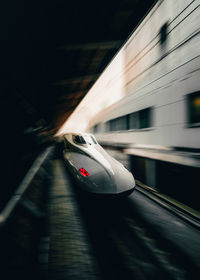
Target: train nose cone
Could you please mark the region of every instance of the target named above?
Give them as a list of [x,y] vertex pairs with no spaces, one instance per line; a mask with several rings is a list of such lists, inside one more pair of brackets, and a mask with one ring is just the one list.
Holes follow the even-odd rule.
[[115,164],[115,168],[114,166],[113,171],[114,172],[113,177],[115,182],[116,188],[116,192],[118,193],[125,192],[134,188],[135,186],[135,181],[133,175],[121,164]]

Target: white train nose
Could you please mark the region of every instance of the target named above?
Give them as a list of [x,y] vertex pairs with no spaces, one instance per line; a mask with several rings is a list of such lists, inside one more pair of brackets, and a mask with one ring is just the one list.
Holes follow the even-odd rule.
[[114,173],[113,178],[114,183],[115,181],[116,189],[116,193],[117,193],[125,192],[135,187],[135,181],[133,175],[126,169],[122,166],[123,167],[119,166],[120,167],[116,166],[118,167],[113,168]]

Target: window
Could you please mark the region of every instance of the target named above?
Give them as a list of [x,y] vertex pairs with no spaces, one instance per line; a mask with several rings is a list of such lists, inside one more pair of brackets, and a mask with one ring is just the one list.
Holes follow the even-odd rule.
[[164,24],[163,25],[160,30],[159,35],[160,33],[160,44],[163,45],[164,45],[167,39],[168,31],[168,22],[167,22]]
[[86,142],[83,137],[78,135],[74,135],[73,138],[74,143],[79,144],[86,144]]
[[194,127],[200,127],[200,91],[198,91],[187,95],[186,99],[187,101],[187,113],[188,125]]
[[134,113],[129,114],[129,129],[138,129],[139,127],[139,116],[138,112],[134,112]]
[[139,129],[148,128],[152,126],[152,109],[153,108],[149,107],[133,113],[129,114],[129,129]]
[[127,115],[120,117],[109,121],[109,131],[114,131],[127,130],[128,128],[128,115]]
[[139,111],[138,114],[139,112],[139,127],[140,129],[145,128],[151,127],[151,109],[150,107]]
[[106,123],[106,130],[107,132],[112,131],[118,131],[136,129],[141,129],[148,128],[152,126],[152,107],[148,107],[150,108],[146,108],[139,111],[134,112],[118,118],[114,119],[111,120]]

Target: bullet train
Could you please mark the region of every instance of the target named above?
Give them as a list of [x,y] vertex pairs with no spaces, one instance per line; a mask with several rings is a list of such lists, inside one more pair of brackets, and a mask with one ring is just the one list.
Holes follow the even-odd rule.
[[[142,148],[145,155],[147,154],[147,148],[154,148],[159,152],[161,147],[167,148],[190,149],[200,149],[200,84],[199,80],[200,74],[200,1],[184,0],[159,0],[156,4],[135,30],[110,64],[90,91],[91,101],[96,99],[103,94],[106,98],[102,104],[98,104],[99,112],[90,117],[87,130],[94,134],[100,144],[135,146]],[[114,101],[110,101],[112,95]],[[90,105],[85,103],[85,107]]]
[[[200,155],[200,30],[200,0],[176,0],[158,0],[146,16],[133,32],[88,93],[87,98],[82,104],[82,108],[76,109],[77,113],[87,112],[88,124],[86,131],[93,133],[100,144],[107,148],[112,147],[112,152],[117,146],[117,151],[124,151],[123,156],[129,159],[129,168],[134,171],[134,178],[144,184],[199,210],[198,190],[196,186],[199,181]],[[88,119],[88,111],[89,103],[93,104]],[[73,119],[78,118],[75,113]],[[95,104],[99,106],[94,108]]]
[[135,181],[133,175],[120,163],[108,154],[97,142],[95,138],[92,134],[84,133],[68,133],[63,136],[64,146],[63,154],[64,160],[66,164],[69,168],[70,173],[71,173],[78,183],[78,186],[83,190],[90,193],[96,194],[116,196],[120,195],[125,196],[130,195],[133,191],[135,187]]

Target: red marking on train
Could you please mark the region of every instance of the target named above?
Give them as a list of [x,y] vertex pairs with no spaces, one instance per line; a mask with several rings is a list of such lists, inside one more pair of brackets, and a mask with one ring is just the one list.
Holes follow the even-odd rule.
[[90,176],[89,175],[89,174],[84,168],[80,168],[79,170],[82,175],[86,177]]

